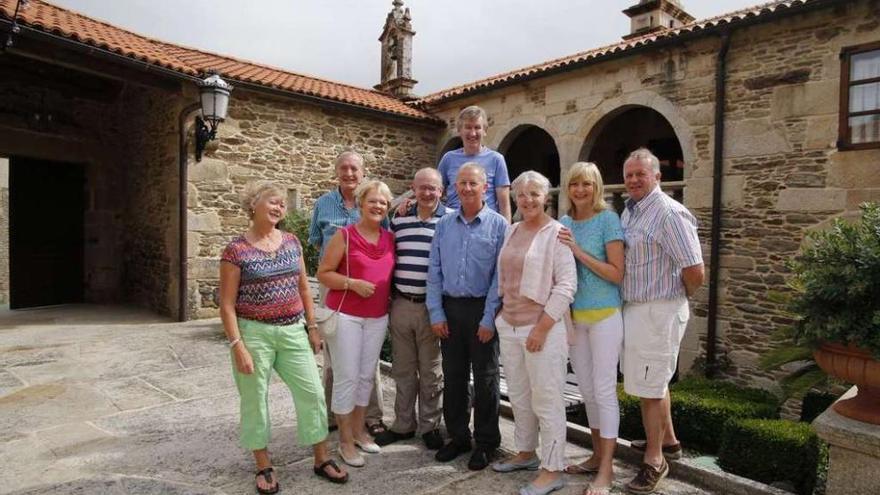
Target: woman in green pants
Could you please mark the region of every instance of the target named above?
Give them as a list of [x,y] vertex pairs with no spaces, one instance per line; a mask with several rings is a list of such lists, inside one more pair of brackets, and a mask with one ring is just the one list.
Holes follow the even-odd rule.
[[242,196],[242,205],[250,218],[250,229],[229,243],[221,256],[220,277],[220,307],[221,317],[232,355],[234,377],[240,396],[241,427],[240,440],[243,447],[252,451],[257,465],[256,488],[260,494],[276,494],[279,489],[267,448],[269,437],[268,391],[272,369],[276,371],[292,393],[297,417],[297,436],[300,444],[314,446],[314,474],[336,483],[345,483],[349,476],[329,455],[327,445],[327,416],[323,390],[314,356],[320,349],[322,344],[314,319],[313,307],[300,242],[293,234],[280,231],[275,227],[286,215],[286,191],[275,183],[261,181],[248,184]]

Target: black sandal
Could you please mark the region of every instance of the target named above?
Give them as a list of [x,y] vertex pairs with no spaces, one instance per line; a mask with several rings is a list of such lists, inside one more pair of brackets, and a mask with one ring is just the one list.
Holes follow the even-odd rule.
[[272,495],[278,493],[280,489],[279,483],[274,479],[273,474],[274,470],[272,467],[268,467],[261,470],[256,473],[255,478],[262,476],[267,483],[271,485],[274,483],[274,488],[265,489],[261,489],[257,483],[256,488],[257,492],[263,495]]
[[381,419],[379,422],[372,424],[367,424],[367,430],[369,434],[373,437],[388,431],[387,427]]
[[343,473],[342,469],[338,465],[333,459],[329,459],[318,466],[314,467],[314,474],[336,484],[343,484],[347,482],[349,478],[347,471],[342,477],[334,477],[326,472],[326,467],[331,466],[339,473]]

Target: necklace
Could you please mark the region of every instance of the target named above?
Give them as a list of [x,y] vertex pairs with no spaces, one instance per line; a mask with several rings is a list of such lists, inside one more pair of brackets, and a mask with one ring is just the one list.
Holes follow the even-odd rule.
[[[281,246],[275,246],[277,236],[273,230],[269,235],[259,239],[260,240],[248,241],[252,246],[260,250],[270,258],[273,259],[277,256],[277,253]],[[257,238],[256,237],[253,232],[248,231],[248,235],[253,239]]]

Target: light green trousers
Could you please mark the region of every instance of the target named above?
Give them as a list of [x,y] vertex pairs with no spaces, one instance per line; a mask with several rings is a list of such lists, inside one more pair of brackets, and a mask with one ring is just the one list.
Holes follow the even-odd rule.
[[307,333],[302,323],[288,326],[279,326],[238,318],[238,324],[242,339],[254,362],[254,373],[242,374],[237,369],[233,358],[233,374],[240,396],[241,431],[240,436],[241,445],[248,450],[258,450],[266,448],[269,440],[270,424],[268,405],[268,393],[272,369],[276,371],[290,390],[293,398],[297,421],[297,440],[300,445],[313,445],[324,440],[328,434],[328,423],[324,393],[314,355],[308,340]]

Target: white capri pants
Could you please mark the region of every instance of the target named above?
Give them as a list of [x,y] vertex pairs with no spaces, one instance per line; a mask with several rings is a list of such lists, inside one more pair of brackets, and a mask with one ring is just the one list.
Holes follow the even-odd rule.
[[564,321],[557,322],[548,333],[542,351],[530,352],[526,350],[525,343],[533,325],[513,327],[499,316],[495,321],[500,343],[500,357],[504,370],[515,423],[515,445],[518,451],[536,451],[540,441],[541,467],[549,471],[559,472],[565,468],[566,420],[563,392],[566,377],[567,345]]
[[377,318],[356,317],[339,312],[336,335],[328,343],[333,359],[333,390],[331,402],[331,411],[337,414],[350,414],[356,405],[366,407],[369,402],[378,362],[388,325],[388,315]]
[[590,428],[600,432],[600,437],[607,439],[617,438],[620,421],[619,405],[616,388],[618,364],[623,342],[623,320],[620,310],[598,322],[590,324],[577,323],[569,351],[569,358],[578,380],[579,388],[583,397]]

